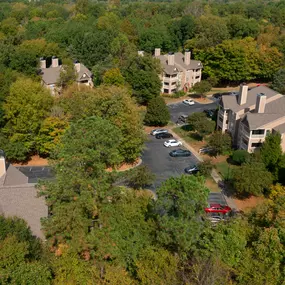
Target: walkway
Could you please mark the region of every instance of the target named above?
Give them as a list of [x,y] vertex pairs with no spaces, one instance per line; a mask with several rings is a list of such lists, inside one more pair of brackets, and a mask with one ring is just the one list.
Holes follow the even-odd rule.
[[[172,130],[175,126],[170,128],[169,127],[169,132],[170,132],[183,143],[184,146],[193,153],[200,162],[201,162],[205,161],[203,159],[195,149],[188,143],[176,133]],[[219,187],[221,189],[221,193],[224,197],[229,207],[230,207],[233,209],[238,210],[238,209],[234,201],[235,200],[230,197],[226,196],[222,189]],[[215,182],[219,185],[223,180],[221,176],[219,175],[215,169],[213,169],[211,175]]]

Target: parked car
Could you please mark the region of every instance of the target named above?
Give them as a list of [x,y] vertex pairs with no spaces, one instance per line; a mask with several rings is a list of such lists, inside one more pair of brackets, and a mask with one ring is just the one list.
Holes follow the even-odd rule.
[[232,91],[230,92],[216,93],[211,96],[216,99],[220,99],[222,96],[227,95],[234,96],[239,94],[240,93],[236,91]]
[[187,157],[191,156],[191,152],[189,150],[177,149],[172,151],[168,154],[172,157]]
[[197,174],[199,171],[198,167],[195,165],[194,166],[190,166],[184,169],[185,173],[190,174]]
[[187,99],[183,100],[183,103],[187,105],[193,105],[196,103],[192,100],[190,99]]
[[219,222],[224,221],[224,218],[220,216],[216,215],[212,215],[214,216],[210,216],[206,218],[212,223],[215,224]]
[[164,129],[155,129],[151,131],[150,134],[154,136],[161,133],[168,133],[168,130]]
[[176,123],[177,124],[185,124],[187,122],[188,116],[186,115],[183,115],[179,116],[179,117]]
[[156,139],[164,139],[171,138],[174,136],[172,134],[168,133],[160,133],[156,135],[155,134]]
[[208,206],[209,207],[205,208],[205,212],[208,213],[219,213],[226,214],[230,212],[231,210],[232,209],[228,206],[223,205],[219,204],[208,204]]
[[165,147],[171,147],[182,146],[182,142],[178,141],[174,139],[170,139],[172,140],[165,141],[164,144]]
[[211,118],[214,116],[216,110],[214,109],[207,109],[202,112],[206,113],[207,116]]
[[214,149],[210,147],[203,147],[205,148],[200,148],[199,150],[199,154],[204,154],[209,153]]

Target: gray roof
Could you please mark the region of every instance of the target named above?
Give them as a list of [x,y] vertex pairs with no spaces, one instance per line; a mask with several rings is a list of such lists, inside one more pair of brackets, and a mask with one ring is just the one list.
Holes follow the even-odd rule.
[[[62,69],[62,65],[61,65],[57,67],[50,67],[42,69],[41,70],[42,79],[47,85],[56,84],[58,81],[60,77],[60,73]],[[81,81],[86,80],[86,78],[90,78],[92,76],[92,72],[84,65],[81,63],[80,63],[78,75],[76,80],[80,82]],[[85,78],[84,75],[84,74],[86,74]]]
[[[79,70],[78,72],[77,81],[78,81],[86,80],[86,76],[88,78],[90,78],[92,77],[92,73],[86,66],[81,63],[80,64]],[[86,74],[85,78],[84,75],[84,74]]]
[[203,67],[202,63],[199,61],[191,59],[189,65],[186,65],[184,62],[184,55],[180,52],[178,52],[174,54],[174,66],[168,65],[168,54],[164,55],[157,56],[156,58],[159,59],[163,67],[165,73],[170,74],[174,74],[178,72],[179,71],[187,70],[202,69]]
[[48,213],[48,208],[46,205],[44,197],[37,197],[37,189],[35,188],[35,184],[28,183],[28,177],[18,170],[17,168],[10,164],[7,168],[6,173],[0,179],[0,214],[7,216],[16,216],[21,218],[25,220],[30,227],[34,235],[41,238],[45,238],[41,230],[41,226],[40,219],[43,217],[47,217]]
[[283,124],[282,124],[273,128],[274,130],[280,132],[281,134],[285,133],[285,123]]
[[27,222],[31,229],[34,235],[41,238],[44,238],[41,228],[40,217],[47,217],[48,213],[48,209],[46,205],[43,197],[37,199],[37,191],[34,186],[30,185],[25,186],[7,187],[0,187],[0,211],[6,216],[16,216],[22,218]]
[[280,118],[284,116],[285,116],[285,114],[275,114],[257,113],[247,113],[243,120],[242,121],[248,126],[250,130],[254,130],[259,128]]
[[58,80],[60,77],[60,73],[62,66],[57,66],[59,67],[52,67],[41,69],[42,80],[48,85],[55,84],[56,84]]
[[222,96],[221,101],[222,104],[225,109],[230,109],[234,111],[235,112],[237,112],[244,109],[254,105],[256,104],[256,100],[257,94],[264,93],[268,99],[278,94],[280,94],[279,93],[265,86],[259,86],[249,90],[247,96],[247,100],[245,104],[241,105],[238,104],[238,96],[232,96],[226,95]]

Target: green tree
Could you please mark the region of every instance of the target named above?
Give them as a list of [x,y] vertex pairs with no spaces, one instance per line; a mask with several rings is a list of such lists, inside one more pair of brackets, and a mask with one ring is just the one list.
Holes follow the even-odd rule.
[[[35,150],[35,140],[42,122],[47,116],[53,104],[53,99],[48,91],[42,87],[40,83],[35,82],[30,79],[25,78],[21,78],[11,85],[10,92],[3,107],[5,112],[5,118],[7,122],[2,131],[2,132],[12,144],[21,144],[28,154]],[[10,158],[22,160],[24,157],[17,157],[17,153],[15,149],[15,155],[12,155],[13,150],[9,149],[9,146],[7,146],[8,151]],[[3,144],[3,148],[5,151],[6,146]]]
[[173,256],[166,250],[154,247],[153,248],[149,247],[144,250],[141,255],[138,261],[136,262],[138,278],[143,285],[148,285],[155,284],[159,285],[166,284],[178,284],[176,275],[176,271],[178,270],[177,258]]
[[62,63],[62,67],[58,81],[56,82],[57,86],[61,88],[65,88],[73,83],[74,83],[77,78],[77,73],[75,70],[72,60],[66,59],[64,59]]
[[160,94],[161,84],[158,74],[160,73],[160,63],[155,59],[149,56],[145,55],[146,56],[137,56],[130,58],[123,71],[123,74],[126,80],[131,86],[133,91],[133,95],[136,99],[138,103],[142,104],[146,104],[152,99],[156,97]]
[[271,87],[275,90],[283,94],[285,93],[285,69],[280,69],[274,74]]
[[96,201],[100,196],[104,196],[105,191],[110,187],[106,170],[107,167],[117,165],[122,162],[122,157],[119,152],[119,149],[122,137],[120,130],[109,121],[96,117],[87,117],[86,119],[77,121],[76,123],[71,124],[69,129],[65,132],[62,138],[61,143],[55,151],[53,157],[55,159],[52,163],[56,177],[55,181],[42,183],[39,187],[41,194],[46,196],[47,203],[50,207],[52,215],[45,219],[43,226],[46,232],[46,236],[52,246],[57,246],[67,244],[76,251],[80,252],[88,248],[87,238],[87,234],[98,212]]
[[72,120],[76,120],[90,116],[97,116],[108,120],[118,127],[121,131],[123,135],[121,143],[120,152],[126,162],[134,162],[140,154],[142,150],[144,141],[144,135],[142,125],[142,119],[141,112],[139,108],[131,97],[130,93],[127,89],[114,86],[102,86],[93,89],[80,87],[80,91],[77,87],[72,87],[65,92],[61,98],[60,103],[63,108],[71,118]]
[[219,131],[215,131],[210,137],[208,143],[209,147],[212,149],[211,152],[214,155],[218,155],[231,151],[232,141],[231,136],[227,133],[223,133]]
[[197,82],[192,88],[193,91],[198,94],[202,97],[205,97],[206,93],[210,91],[211,91],[212,87],[209,81],[205,80],[200,81],[202,82]]
[[173,252],[186,253],[190,250],[194,249],[196,243],[199,239],[204,227],[199,218],[204,212],[204,207],[206,206],[208,197],[209,190],[204,185],[204,179],[200,176],[186,176],[184,175],[177,178],[171,178],[164,182],[161,187],[157,191],[157,199],[155,205],[157,215],[156,219],[158,228],[157,235],[157,241]]
[[235,164],[240,165],[242,165],[244,163],[249,162],[250,158],[250,154],[245,150],[235,150],[232,155],[231,158]]
[[122,86],[125,84],[125,80],[121,73],[119,68],[113,68],[106,71],[103,76],[103,82],[105,85],[109,85]]
[[187,121],[190,126],[193,130],[194,131],[198,133],[201,138],[202,138],[206,135],[208,135],[212,133],[214,131],[215,127],[215,122],[211,120],[208,119],[205,113],[199,112],[194,112],[188,117]]
[[148,167],[144,165],[141,165],[131,170],[130,171],[127,177],[127,178],[129,185],[135,189],[141,189],[150,185],[154,182],[155,178],[155,176]]
[[233,184],[237,195],[244,196],[249,196],[253,195],[258,196],[262,195],[264,190],[269,188],[273,181],[273,178],[270,172],[267,171],[263,163],[253,162],[255,163],[246,163],[242,165],[242,166],[238,168],[233,170]]
[[210,160],[206,160],[202,162],[201,162],[198,164],[199,174],[205,177],[209,177],[211,173],[213,168],[214,168],[214,166]]
[[147,106],[147,110],[144,121],[147,125],[152,126],[162,126],[167,125],[170,119],[170,113],[167,106],[166,105],[164,99],[161,97],[157,97],[150,100]]
[[68,127],[68,122],[66,118],[62,117],[47,117],[42,123],[37,136],[36,141],[36,148],[39,154],[42,155],[46,156],[51,154],[60,143],[61,138],[64,133]]
[[278,177],[278,172],[279,170],[282,157],[281,138],[281,137],[280,133],[275,133],[273,134],[269,134],[266,138],[260,150],[260,152],[261,158],[266,167],[273,175],[276,180]]

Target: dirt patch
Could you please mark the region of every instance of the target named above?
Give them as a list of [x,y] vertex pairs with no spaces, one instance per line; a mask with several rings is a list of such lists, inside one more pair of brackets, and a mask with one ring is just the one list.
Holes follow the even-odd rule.
[[32,156],[30,160],[26,162],[20,163],[13,163],[14,166],[44,166],[48,165],[48,159],[39,157],[38,155],[33,155],[35,156]]
[[221,192],[221,190],[218,186],[218,184],[214,181],[212,177],[208,177],[210,178],[207,178],[205,182],[205,186],[210,189],[211,192]]
[[263,197],[255,197],[253,196],[247,199],[242,200],[238,199],[234,199],[234,201],[238,209],[244,212],[250,212],[250,210],[254,208],[259,205],[260,205],[266,201],[267,200]]
[[[123,163],[118,167],[114,170],[121,172],[124,171],[126,171],[140,165],[142,161],[141,160],[139,157],[134,163]],[[114,169],[110,167],[105,171],[110,172],[112,172]]]

